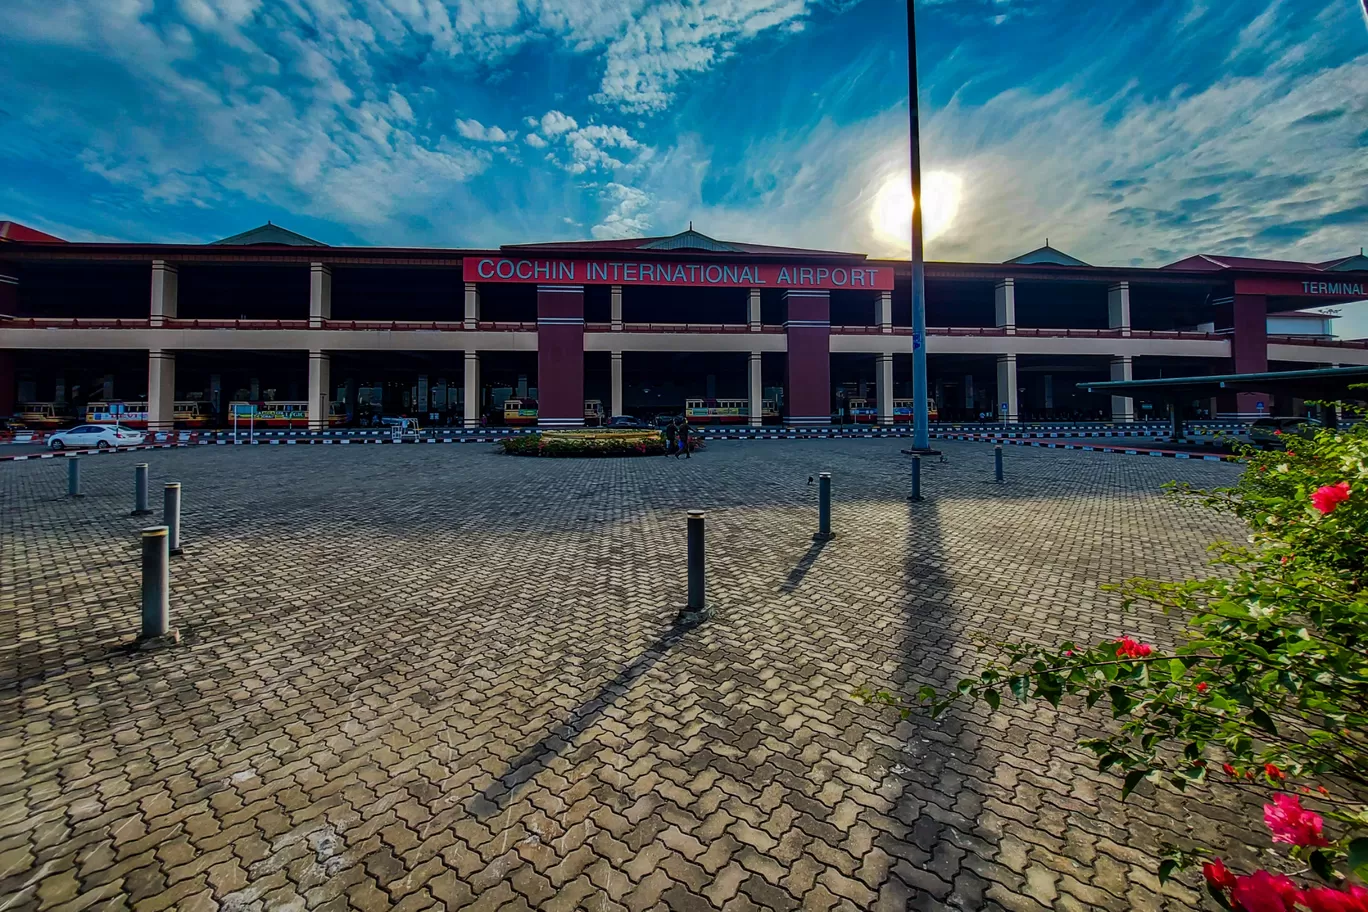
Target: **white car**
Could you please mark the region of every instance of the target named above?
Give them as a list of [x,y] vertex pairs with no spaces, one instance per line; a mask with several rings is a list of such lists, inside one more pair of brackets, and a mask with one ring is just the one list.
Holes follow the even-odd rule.
[[48,438],[48,446],[54,450],[90,448],[105,449],[142,444],[145,436],[143,432],[128,428],[100,425],[81,425],[70,429],[54,433]]

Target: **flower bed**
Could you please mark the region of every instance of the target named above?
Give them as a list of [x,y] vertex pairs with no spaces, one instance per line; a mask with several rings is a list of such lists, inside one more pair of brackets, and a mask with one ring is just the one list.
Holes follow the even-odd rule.
[[[587,430],[583,431],[554,431],[510,437],[501,441],[505,452],[510,455],[552,457],[614,457],[659,456],[665,454],[665,441],[660,433],[652,430],[636,431]],[[695,439],[692,447],[694,451],[702,449],[702,441]]]

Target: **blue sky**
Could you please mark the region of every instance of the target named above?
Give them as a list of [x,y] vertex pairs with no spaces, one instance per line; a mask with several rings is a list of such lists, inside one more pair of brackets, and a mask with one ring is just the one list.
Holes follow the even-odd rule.
[[[0,214],[72,239],[211,240],[271,220],[331,243],[479,246],[534,240],[672,233],[688,224],[722,238],[898,254],[907,242],[879,227],[880,189],[906,174],[906,66],[903,4],[881,0],[7,0],[0,8]],[[1146,0],[926,0],[918,8],[924,167],[959,192],[952,216],[942,211],[928,257],[997,261],[1049,242],[1091,263],[1158,265],[1198,251],[1325,260],[1368,246],[1368,30],[1361,0]]]

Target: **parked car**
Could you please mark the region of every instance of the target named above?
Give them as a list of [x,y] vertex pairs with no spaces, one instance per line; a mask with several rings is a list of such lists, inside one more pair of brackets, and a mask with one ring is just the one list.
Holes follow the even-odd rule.
[[632,416],[615,416],[608,420],[604,427],[610,429],[650,430],[654,427],[647,422]]
[[142,444],[145,437],[144,432],[122,427],[103,425],[80,425],[70,429],[53,433],[48,440],[48,446],[54,450],[62,450],[68,448],[92,448],[105,449]]
[[1316,419],[1300,417],[1286,417],[1282,418],[1259,418],[1251,424],[1248,434],[1251,442],[1261,449],[1285,448],[1288,438],[1308,438],[1314,435],[1323,425]]

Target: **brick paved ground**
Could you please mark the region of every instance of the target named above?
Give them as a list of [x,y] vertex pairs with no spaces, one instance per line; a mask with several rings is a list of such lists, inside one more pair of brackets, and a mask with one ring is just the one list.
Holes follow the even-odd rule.
[[[1175,576],[1199,568],[1207,542],[1242,533],[1226,520],[1162,501],[1157,486],[1175,476],[1205,484],[1228,482],[1239,470],[1223,464],[1009,448],[1007,487],[991,485],[991,448],[947,443],[948,463],[927,466],[928,503],[908,506],[903,441],[716,443],[696,460],[577,461],[509,459],[487,446],[207,449],[87,458],[84,501],[66,500],[62,461],[0,464],[0,909],[511,909],[1193,908],[1200,896],[1180,884],[1158,891],[1152,852],[1163,839],[1189,834],[1215,845],[1243,829],[1235,815],[1198,799],[1119,803],[1115,781],[1075,769],[1074,738],[1093,723],[1072,712],[1014,708],[994,716],[969,708],[932,723],[853,704],[846,696],[856,684],[907,688],[954,679],[974,664],[973,636],[1051,639],[1129,634],[1167,641],[1171,623],[1157,615],[1124,616],[1097,583],[1135,574]],[[147,458],[154,482],[184,482],[186,556],[173,566],[173,614],[186,642],[170,650],[131,653],[118,647],[136,628],[137,519],[129,516],[133,463]],[[668,625],[682,601],[684,508],[708,508],[710,591],[722,612],[704,628],[679,636]],[[816,471],[835,473],[837,540],[814,546]]]

